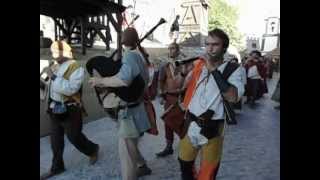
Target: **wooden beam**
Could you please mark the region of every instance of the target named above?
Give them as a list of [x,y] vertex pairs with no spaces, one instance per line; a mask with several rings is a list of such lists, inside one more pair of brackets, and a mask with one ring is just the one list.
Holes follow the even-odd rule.
[[119,6],[116,4],[112,2],[106,1],[108,0],[98,0],[100,1],[92,0],[70,0],[64,1],[56,0],[58,1],[50,0],[41,0],[40,3],[40,14],[46,15],[49,16],[53,16],[62,18],[65,17],[77,17],[85,15],[100,15],[106,12],[115,13],[119,12],[123,12],[126,8],[123,6]]
[[103,15],[102,18],[102,25],[106,25],[105,22],[105,15]]
[[86,49],[85,40],[86,42],[85,38],[86,40],[85,33],[85,28],[86,30],[85,23],[86,25],[85,20],[86,20],[85,18],[81,18],[81,38],[82,50],[82,54],[85,55],[86,53]]
[[[67,35],[69,33],[67,31],[60,22],[60,21],[57,20],[59,19],[53,18],[54,21],[59,28],[59,29],[63,31],[64,35]],[[60,37],[60,32],[59,35]]]
[[[119,31],[117,31],[117,50],[118,58],[122,57],[122,47],[121,43],[122,31],[122,20],[123,22],[122,14],[120,13],[118,13],[116,14],[117,18]],[[122,0],[118,0],[118,5],[122,5]]]
[[104,42],[106,44],[107,44],[107,40],[108,41],[106,37],[104,36],[100,30],[97,30],[96,32],[99,36]]
[[78,20],[74,19],[71,24],[69,28],[69,29],[70,37],[73,32],[77,24],[77,21]]
[[90,45],[89,47],[92,47],[94,43],[94,38],[97,34],[97,30],[93,29],[94,30],[89,30],[91,31],[87,34],[90,34],[90,39],[88,38]]
[[[117,33],[121,32],[121,29],[122,23],[120,24],[116,22],[116,21],[110,13],[107,13],[108,20],[109,20],[115,29]],[[119,21],[118,17],[117,18]]]
[[100,23],[91,23],[93,22],[85,24],[88,26],[86,27],[97,29],[106,29],[107,27],[107,26],[99,24]]
[[112,38],[110,30],[110,23],[108,22],[111,22],[107,19],[106,25],[107,27],[105,33],[105,35],[108,40],[107,44],[106,45],[106,49],[107,51],[110,50],[110,43],[112,40]]
[[[60,28],[57,23],[55,23],[57,27],[57,29],[58,35],[57,33],[58,36],[57,37],[58,39],[56,40],[60,40],[61,32]],[[58,23],[58,18],[57,21]]]
[[58,35],[57,28],[58,28],[55,22],[54,23],[54,27],[55,41],[59,40],[58,39]]

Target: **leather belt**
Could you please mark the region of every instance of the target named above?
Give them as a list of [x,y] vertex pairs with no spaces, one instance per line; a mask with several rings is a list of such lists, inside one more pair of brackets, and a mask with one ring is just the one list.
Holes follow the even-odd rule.
[[134,103],[126,105],[121,105],[120,104],[119,109],[132,108],[136,107],[141,104],[140,103],[139,101],[138,103]]
[[205,119],[198,117],[192,113],[188,111],[188,115],[187,116],[191,119],[189,120],[194,121],[201,127],[210,126],[214,124],[221,123],[225,122],[224,121],[224,119]]

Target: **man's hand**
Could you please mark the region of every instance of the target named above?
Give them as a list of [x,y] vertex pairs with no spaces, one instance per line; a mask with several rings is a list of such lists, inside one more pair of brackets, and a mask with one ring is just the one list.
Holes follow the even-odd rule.
[[235,87],[231,86],[224,94],[223,92],[223,95],[227,101],[232,103],[236,103],[238,99],[237,90]]
[[160,105],[164,105],[165,103],[165,101],[163,97],[160,97]]
[[50,79],[53,75],[53,72],[50,67],[46,67],[43,69],[43,73],[44,71]]
[[164,105],[165,103],[165,99],[164,99],[166,92],[163,92],[159,94],[160,98],[160,102],[159,100],[160,105]]

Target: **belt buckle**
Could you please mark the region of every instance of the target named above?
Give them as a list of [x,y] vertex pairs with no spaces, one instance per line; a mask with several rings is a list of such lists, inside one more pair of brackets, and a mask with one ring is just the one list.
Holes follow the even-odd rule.
[[67,103],[66,106],[77,106],[79,104],[77,103],[73,102],[71,103]]

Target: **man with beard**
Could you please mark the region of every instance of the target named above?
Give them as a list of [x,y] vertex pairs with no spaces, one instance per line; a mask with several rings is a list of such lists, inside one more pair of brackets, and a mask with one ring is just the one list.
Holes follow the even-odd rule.
[[93,77],[89,81],[92,87],[129,87],[137,77],[142,77],[145,85],[140,97],[134,102],[126,102],[121,100],[120,104],[123,104],[119,112],[118,121],[119,125],[118,130],[118,147],[120,158],[122,180],[137,180],[141,176],[149,175],[153,172],[148,166],[139,149],[138,143],[144,133],[148,131],[151,127],[146,109],[145,107],[143,94],[147,89],[147,85],[149,81],[149,74],[146,66],[144,57],[140,52],[144,52],[141,46],[139,46],[139,38],[136,29],[128,27],[130,28],[125,29],[122,35],[121,41],[124,46],[124,53],[122,59],[122,65],[118,73],[114,76],[101,78]]
[[[164,107],[165,112],[170,106],[175,104],[179,99],[179,95],[181,98],[181,91],[184,81],[186,75],[188,71],[192,68],[192,64],[176,66],[174,61],[181,60],[180,51],[179,45],[175,43],[171,43],[168,48],[169,52],[169,62],[160,68],[160,77],[159,81],[161,94],[160,92],[161,98],[160,102]],[[165,129],[166,146],[164,150],[156,154],[159,157],[164,157],[168,155],[173,154],[173,150],[172,146],[174,141],[174,131],[170,125],[164,122]],[[175,121],[175,119],[164,119],[166,122]],[[168,116],[164,118],[170,118],[170,116]]]

